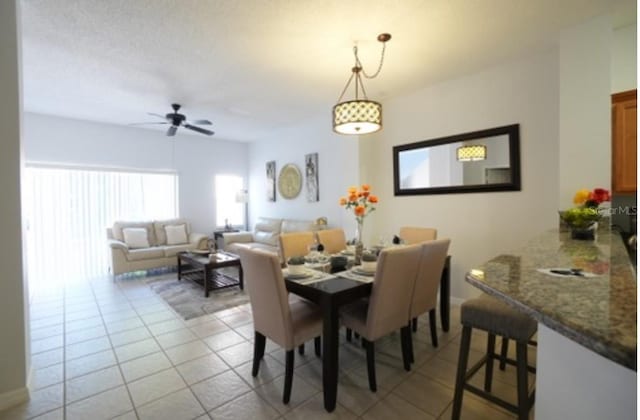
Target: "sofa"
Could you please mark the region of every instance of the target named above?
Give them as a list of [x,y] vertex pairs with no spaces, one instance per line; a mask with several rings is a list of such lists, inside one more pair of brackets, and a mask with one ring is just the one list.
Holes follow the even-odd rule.
[[164,220],[135,222],[125,221],[117,221],[111,228],[107,228],[107,235],[111,256],[111,272],[113,276],[129,272],[177,265],[177,253],[184,251],[200,249],[201,250],[208,250],[208,235],[192,232],[190,224],[184,219],[170,219]]
[[315,231],[323,229],[326,225],[326,219],[322,218],[312,221],[261,217],[258,219],[253,232],[223,233],[224,243],[224,250],[233,253],[237,253],[238,249],[242,248],[259,249],[275,253],[281,257],[279,246],[279,237],[281,233],[297,232],[302,231]]

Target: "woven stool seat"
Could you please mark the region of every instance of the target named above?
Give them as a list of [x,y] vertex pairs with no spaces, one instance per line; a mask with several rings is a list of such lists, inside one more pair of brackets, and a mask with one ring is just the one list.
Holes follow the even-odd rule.
[[537,330],[537,322],[525,314],[513,308],[493,297],[484,294],[479,297],[464,302],[461,306],[461,324],[476,328],[519,341],[528,341]]

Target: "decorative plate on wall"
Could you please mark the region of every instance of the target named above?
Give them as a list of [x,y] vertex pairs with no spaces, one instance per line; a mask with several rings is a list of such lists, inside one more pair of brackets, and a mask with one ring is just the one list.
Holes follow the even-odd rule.
[[278,179],[278,189],[283,198],[288,199],[292,199],[298,196],[301,190],[302,184],[302,177],[299,168],[294,164],[286,164],[280,171]]

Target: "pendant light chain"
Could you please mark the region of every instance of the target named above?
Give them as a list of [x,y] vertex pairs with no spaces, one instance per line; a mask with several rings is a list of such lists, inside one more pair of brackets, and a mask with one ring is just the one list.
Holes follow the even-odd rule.
[[386,42],[382,42],[382,50],[379,65],[375,73],[371,75],[368,75],[364,69],[364,68],[357,55],[357,49],[356,52],[356,61],[358,66],[362,69],[362,73],[366,79],[372,79],[378,76],[383,66],[385,54],[386,46]]

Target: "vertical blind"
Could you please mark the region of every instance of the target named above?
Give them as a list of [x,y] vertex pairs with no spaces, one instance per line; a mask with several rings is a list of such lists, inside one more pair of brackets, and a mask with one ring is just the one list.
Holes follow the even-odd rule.
[[115,220],[139,221],[177,217],[177,174],[171,173],[130,172],[116,170],[80,169],[60,167],[30,165],[26,168],[23,188],[24,208],[27,230],[27,271],[31,285],[55,285],[66,281],[88,279],[108,273],[110,254],[107,243],[106,228],[112,226]]

